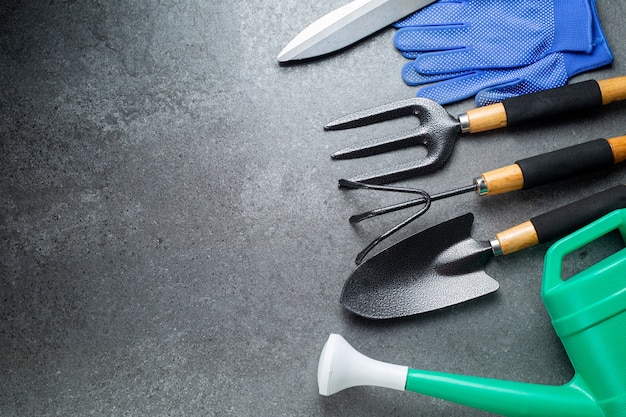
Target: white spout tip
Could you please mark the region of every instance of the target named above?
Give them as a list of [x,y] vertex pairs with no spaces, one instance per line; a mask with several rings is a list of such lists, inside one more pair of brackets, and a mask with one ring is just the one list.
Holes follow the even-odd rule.
[[318,364],[318,386],[320,395],[328,396],[333,394],[336,392],[331,392],[331,383],[332,379],[335,348],[338,342],[342,340],[345,341],[339,334],[331,334],[324,346]]
[[351,387],[369,385],[390,388],[398,390],[404,390],[408,371],[408,367],[386,363],[369,358],[355,350],[343,337],[337,334],[331,334],[323,348],[318,365],[318,386],[320,395],[328,396]]

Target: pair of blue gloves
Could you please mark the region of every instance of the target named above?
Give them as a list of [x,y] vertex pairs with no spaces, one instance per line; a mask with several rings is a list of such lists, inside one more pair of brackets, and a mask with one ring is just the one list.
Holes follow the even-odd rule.
[[613,58],[597,15],[595,0],[440,0],[394,24],[397,29],[394,40],[395,47],[407,58],[412,60],[403,66],[402,77],[407,85],[422,86],[417,92],[417,96],[431,99],[443,105],[475,96],[477,106],[499,102],[506,98],[562,86],[574,75],[610,64]]

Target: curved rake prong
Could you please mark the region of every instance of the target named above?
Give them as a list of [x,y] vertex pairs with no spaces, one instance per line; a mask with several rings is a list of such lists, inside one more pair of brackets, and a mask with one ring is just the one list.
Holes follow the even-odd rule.
[[[351,180],[343,179],[339,179],[339,186],[341,187],[355,189],[367,189],[381,191],[395,192],[416,194],[428,194],[426,191],[413,188],[388,186],[369,184]],[[373,210],[360,214],[351,216],[349,219],[350,223],[357,223],[368,218],[410,207],[421,204],[426,202],[426,199],[421,198]]]
[[421,204],[425,204],[419,211],[412,215],[402,222],[380,235],[369,244],[357,256],[355,261],[357,265],[361,263],[367,254],[376,246],[384,240],[426,213],[430,208],[433,201],[473,191],[476,187],[474,184],[440,193],[431,196],[429,193],[424,190],[407,187],[400,187],[368,184],[360,182],[344,179],[339,179],[339,186],[354,189],[367,189],[379,191],[396,192],[417,194],[422,197],[405,202],[373,210],[358,215],[350,216],[350,223],[356,223],[362,220],[405,208],[415,206]]
[[371,250],[380,243],[418,218],[428,211],[431,205],[431,201],[430,197],[427,192],[420,190],[416,190],[417,193],[422,195],[425,201],[425,205],[417,212],[402,222],[380,235],[369,244],[356,257],[355,262],[358,265],[362,263],[364,259]]
[[416,206],[425,203],[426,199],[415,199],[396,204],[374,209],[369,211],[354,215],[350,216],[349,221],[350,223],[355,224],[367,219],[379,216],[385,214],[401,210],[407,208]]
[[[356,215],[352,215],[349,219],[350,223],[357,223],[364,220],[415,206],[425,203],[425,199],[421,198],[417,198],[403,202],[375,209]],[[477,190],[476,189],[476,184],[466,186],[436,194],[430,195],[430,202],[435,201],[462,194]],[[406,191],[396,190],[402,192],[408,192]]]

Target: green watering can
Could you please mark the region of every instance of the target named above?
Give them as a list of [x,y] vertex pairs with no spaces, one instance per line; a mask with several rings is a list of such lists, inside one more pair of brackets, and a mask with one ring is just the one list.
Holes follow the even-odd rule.
[[625,248],[566,280],[562,278],[563,257],[617,229],[626,242],[626,208],[613,212],[555,243],[548,251],[545,259],[542,298],[556,330],[576,372],[571,381],[561,386],[548,386],[419,370],[370,359],[353,348],[339,335],[331,334],[323,349],[318,366],[318,382],[320,395],[330,395],[353,386],[369,385],[416,392],[506,416],[626,417],[626,250]]

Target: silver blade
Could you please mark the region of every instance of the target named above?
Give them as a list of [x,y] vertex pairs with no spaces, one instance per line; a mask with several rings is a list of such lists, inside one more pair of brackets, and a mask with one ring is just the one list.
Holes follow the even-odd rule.
[[330,53],[345,47],[373,33],[434,2],[436,0],[355,0],[325,15],[313,23],[297,35],[281,52],[278,56],[278,62],[285,62],[310,58]]

